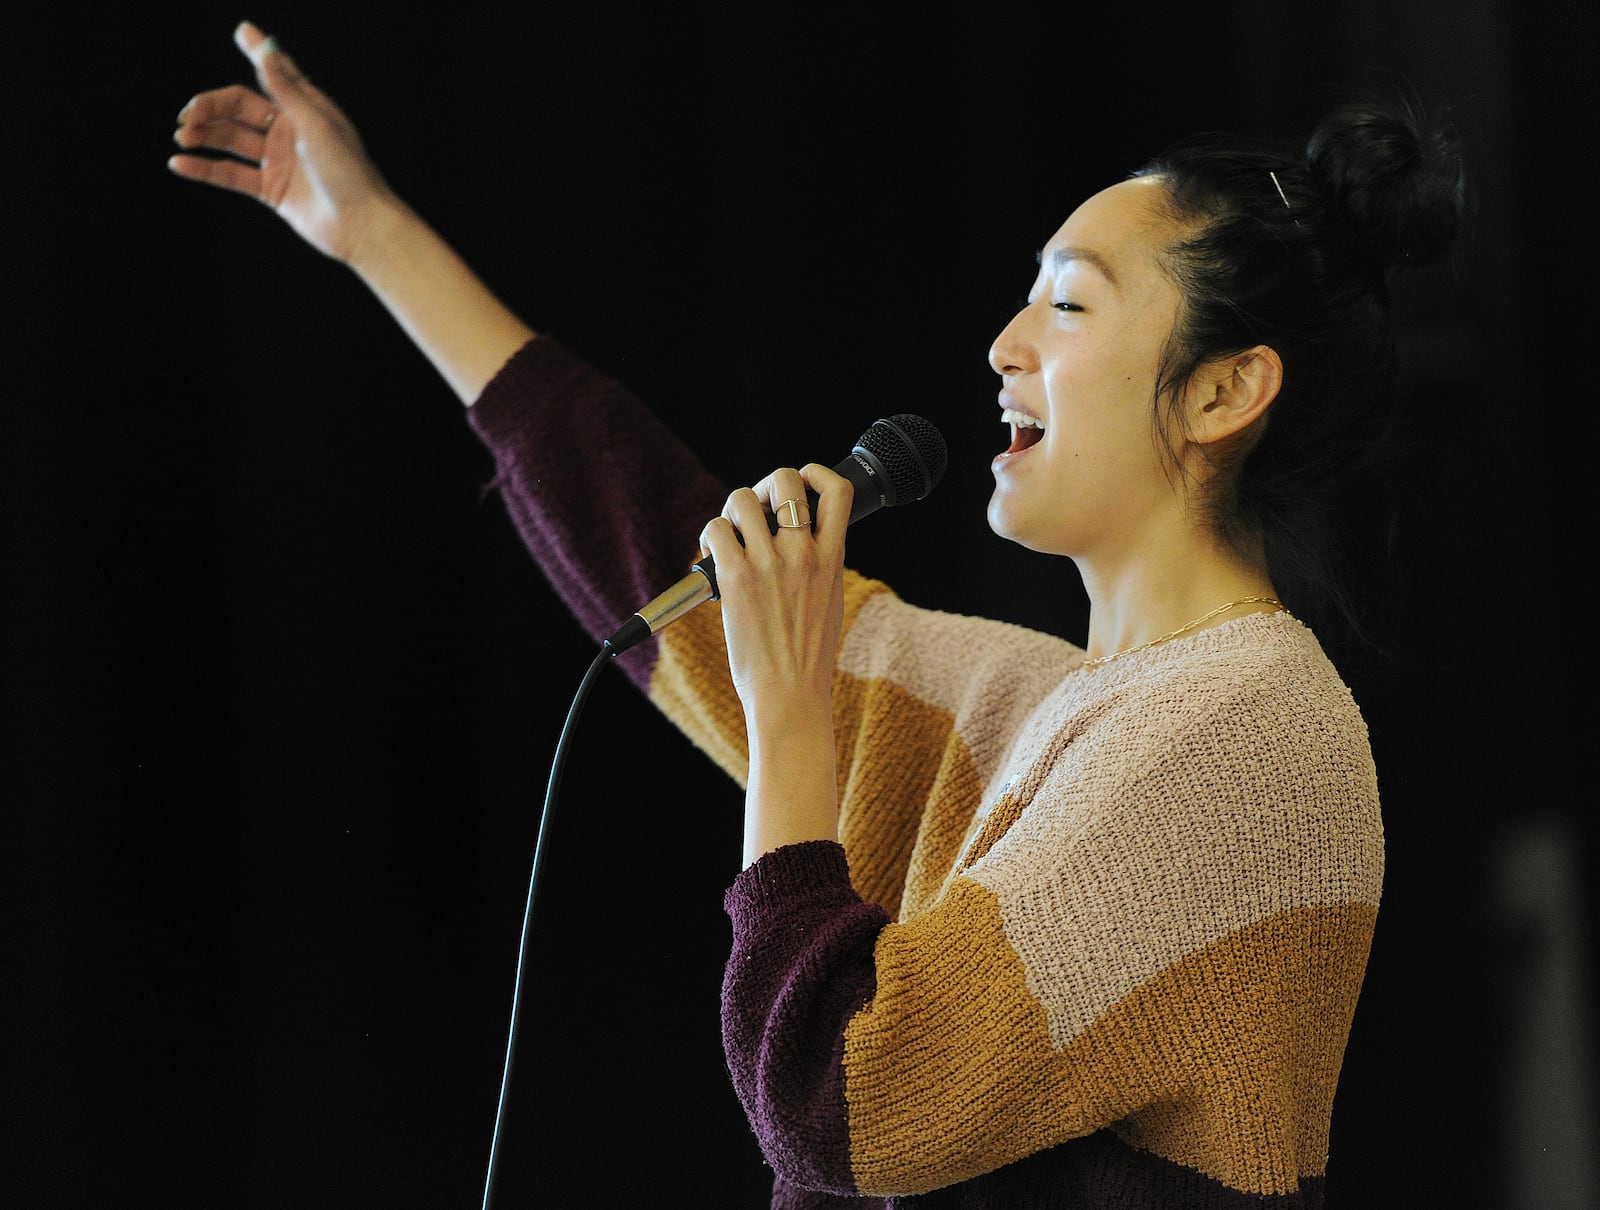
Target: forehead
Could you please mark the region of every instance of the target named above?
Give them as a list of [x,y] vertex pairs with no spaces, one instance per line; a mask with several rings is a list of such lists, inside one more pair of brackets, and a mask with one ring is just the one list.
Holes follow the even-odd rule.
[[1131,285],[1158,273],[1157,256],[1168,246],[1177,229],[1162,207],[1164,186],[1158,177],[1142,177],[1120,182],[1090,197],[1069,216],[1040,253],[1041,273],[1069,264],[1086,264],[1121,285]]

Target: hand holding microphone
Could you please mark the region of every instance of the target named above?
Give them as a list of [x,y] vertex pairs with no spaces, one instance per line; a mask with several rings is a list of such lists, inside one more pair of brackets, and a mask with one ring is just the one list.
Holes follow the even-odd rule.
[[[729,495],[723,513],[705,526],[700,540],[715,566],[729,670],[752,732],[757,728],[750,712],[772,707],[829,717],[827,706],[843,623],[843,575],[845,536],[852,495],[850,482],[822,465],[814,464],[798,469],[780,468],[751,488],[742,488]],[[792,736],[793,725],[781,729]]]
[[[947,464],[947,448],[941,432],[922,416],[902,413],[875,422],[859,439],[849,455],[832,469],[854,486],[853,501],[846,525],[881,509],[921,500],[942,480]],[[694,570],[642,607],[604,643],[613,655],[620,654],[702,604],[719,598],[714,553],[696,563]],[[799,514],[811,517],[819,507],[818,495],[808,488],[803,492],[796,490],[767,501],[773,508],[766,525],[776,539],[783,522],[797,522]],[[799,500],[806,497],[803,511]]]

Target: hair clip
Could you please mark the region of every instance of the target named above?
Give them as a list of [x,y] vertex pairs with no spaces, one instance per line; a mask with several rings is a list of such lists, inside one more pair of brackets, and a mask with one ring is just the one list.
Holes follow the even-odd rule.
[[[1286,209],[1290,211],[1293,218],[1293,210],[1283,188],[1276,175],[1275,171],[1269,170],[1269,176]],[[1297,217],[1293,219],[1296,225],[1301,225]]]

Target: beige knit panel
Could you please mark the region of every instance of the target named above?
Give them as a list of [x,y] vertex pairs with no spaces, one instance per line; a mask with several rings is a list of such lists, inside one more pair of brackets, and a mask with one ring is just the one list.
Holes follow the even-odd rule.
[[1376,911],[1367,905],[1332,905],[1292,910],[1251,925],[1176,963],[1114,1007],[1067,1050],[1063,1058],[1109,1068],[1152,1064],[1151,1079],[1178,1080],[1180,1091],[1119,1123],[1115,1131],[1130,1144],[1205,1174],[1234,1189],[1264,1195],[1295,1193],[1303,1179],[1325,1173],[1333,1098],[1372,937]]
[[1081,651],[1058,638],[1006,623],[913,607],[887,591],[864,602],[855,624],[843,639],[839,669],[859,679],[896,684],[907,696],[948,713],[986,787],[997,774],[1027,714],[1080,662]]
[[1231,934],[1293,908],[1354,903],[1376,908],[1382,888],[1383,840],[1375,777],[1360,745],[1348,744],[1350,768],[1344,768],[1339,745],[1297,738],[1295,725],[1280,712],[1269,738],[1225,773],[1217,771],[1214,752],[1241,749],[1235,737],[1208,734],[1205,722],[1162,721],[1142,750],[1134,696],[1115,723],[1064,744],[1047,773],[1031,786],[1026,776],[1016,789],[1027,801],[1017,820],[964,875],[995,892],[1007,938],[1028,971],[1028,984],[1045,1008],[1055,1048],[1063,1049],[1106,1010],[1171,965]]
[[[679,619],[657,636],[660,648],[647,695],[657,708],[743,787],[748,781],[748,750],[743,711],[730,677],[720,602],[709,602]],[[848,632],[863,604],[886,587],[846,570],[844,626]]]
[[850,1021],[845,1034],[844,1068],[853,1175],[860,1191],[871,1194],[923,1192],[985,1172],[1124,1116],[1138,1103],[1125,1103],[1116,1071],[1068,1064],[1052,1049],[1045,1015],[1027,988],[1024,969],[1004,940],[994,896],[969,881],[958,880],[936,908],[907,924],[889,926],[879,935],[875,955],[877,982],[874,998]]

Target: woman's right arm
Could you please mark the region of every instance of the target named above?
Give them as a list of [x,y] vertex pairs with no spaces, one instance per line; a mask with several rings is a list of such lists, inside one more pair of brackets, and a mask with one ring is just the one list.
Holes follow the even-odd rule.
[[490,380],[535,333],[503,305],[445,241],[391,190],[367,155],[353,123],[258,28],[247,22],[237,28],[234,40],[254,64],[261,92],[236,85],[200,93],[181,110],[174,138],[180,150],[168,163],[178,176],[243,193],[271,207],[314,248],[350,266],[369,287],[466,405],[474,402]]
[[[355,270],[469,408],[467,421],[496,461],[495,483],[524,544],[582,625],[599,640],[613,633],[638,607],[684,575],[699,552],[696,535],[727,499],[727,490],[626,387],[580,360],[548,334],[541,339],[501,303],[446,242],[393,192],[367,154],[353,122],[254,25],[243,23],[234,39],[255,66],[259,90],[237,85],[199,93],[180,112],[170,167],[178,176],[250,196],[270,207],[314,248]],[[696,626],[680,625],[682,642],[699,633],[689,664],[718,670],[702,677],[676,677],[666,696],[684,700],[685,715],[717,698],[710,714],[737,722],[717,613],[707,610]],[[624,653],[621,662],[635,682],[653,694],[659,645],[651,642]],[[705,740],[732,769],[743,764],[743,736]],[[681,725],[697,736],[709,730],[686,716]]]

